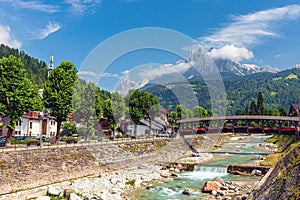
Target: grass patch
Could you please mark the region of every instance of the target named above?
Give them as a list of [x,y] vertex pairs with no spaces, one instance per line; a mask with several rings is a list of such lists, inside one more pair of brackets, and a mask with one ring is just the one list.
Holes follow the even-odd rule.
[[272,137],[267,139],[266,138],[266,142],[269,142],[275,144],[277,146],[278,150],[277,152],[279,153],[282,152],[290,145],[294,142],[295,142],[295,139],[292,137],[287,135],[277,134]]
[[275,135],[272,137],[265,140],[268,142],[270,142],[276,145],[278,149],[277,153],[271,154],[265,157],[265,160],[260,163],[262,166],[266,166],[275,167],[275,166],[277,163],[279,161],[293,149],[299,142],[295,142],[295,139],[292,137],[291,136],[278,134],[279,135]]
[[129,185],[134,186],[136,181],[135,179],[132,179],[127,181],[126,180],[125,185]]
[[290,74],[285,78],[288,79],[298,79],[298,76],[294,74]]

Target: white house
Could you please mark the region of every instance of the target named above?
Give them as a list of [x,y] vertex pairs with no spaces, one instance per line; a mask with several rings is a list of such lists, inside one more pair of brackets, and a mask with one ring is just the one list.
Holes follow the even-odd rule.
[[[44,113],[35,111],[33,112],[27,113],[21,116],[21,121],[17,121],[16,124],[14,135],[17,136],[34,136],[38,137],[42,136],[51,137],[56,135],[57,123],[52,116],[44,115]],[[1,127],[1,135],[4,136],[7,134],[7,130],[5,128]],[[7,120],[3,120],[2,125],[3,127],[9,121]]]

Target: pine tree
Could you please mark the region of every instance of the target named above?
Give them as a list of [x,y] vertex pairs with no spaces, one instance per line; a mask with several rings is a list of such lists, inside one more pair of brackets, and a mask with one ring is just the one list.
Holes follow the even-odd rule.
[[262,93],[263,92],[259,92],[257,99],[257,114],[260,115],[264,115],[264,101]]
[[250,109],[249,114],[252,115],[256,115],[257,113],[257,106],[254,100],[253,99],[250,105]]

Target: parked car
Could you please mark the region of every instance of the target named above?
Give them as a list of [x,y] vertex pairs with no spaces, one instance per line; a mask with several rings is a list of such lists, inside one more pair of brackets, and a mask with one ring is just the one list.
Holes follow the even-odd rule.
[[85,142],[86,141],[86,137],[84,136],[83,136],[78,137],[80,138],[80,142]]
[[49,142],[50,138],[50,137],[43,136],[39,138],[36,139],[41,140],[43,141],[41,142]]
[[1,137],[0,140],[0,146],[5,146],[6,142],[6,137]]
[[160,131],[160,132],[156,134],[156,137],[170,137],[171,135],[169,132],[165,131]]

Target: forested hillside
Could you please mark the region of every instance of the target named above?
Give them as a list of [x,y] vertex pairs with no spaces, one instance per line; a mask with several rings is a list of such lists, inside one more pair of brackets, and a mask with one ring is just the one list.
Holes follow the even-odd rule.
[[13,55],[21,59],[27,72],[28,72],[28,76],[27,77],[36,85],[37,85],[42,88],[42,83],[46,80],[47,74],[47,64],[43,61],[39,61],[39,60],[28,55],[23,51],[19,51],[18,49],[14,49],[9,47],[2,44],[0,46],[0,58],[4,57],[8,57],[9,55]]
[[[296,68],[292,68],[275,74],[266,72],[258,73],[246,76],[239,76],[228,73],[223,73],[222,76],[224,82],[225,90],[227,94],[227,114],[231,115],[236,113],[237,109],[243,110],[247,106],[249,106],[252,100],[256,100],[259,92],[262,92],[266,109],[278,109],[281,107],[288,109],[291,104],[300,102],[300,69]],[[165,86],[159,85],[155,85],[151,87],[147,86],[145,90],[159,97],[160,103],[165,107],[173,110],[179,102],[177,97],[172,91],[178,91],[182,88],[182,94],[185,94],[186,87],[182,87],[187,84],[188,83],[179,83],[168,84]],[[190,86],[198,99],[199,105],[207,109],[210,109],[210,96],[206,85],[203,79],[198,78],[189,80]],[[189,102],[181,102],[179,103],[188,106]]]

